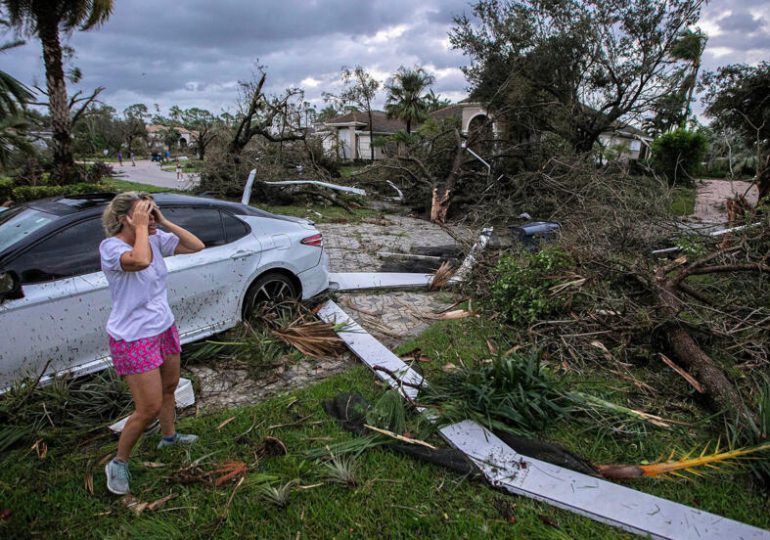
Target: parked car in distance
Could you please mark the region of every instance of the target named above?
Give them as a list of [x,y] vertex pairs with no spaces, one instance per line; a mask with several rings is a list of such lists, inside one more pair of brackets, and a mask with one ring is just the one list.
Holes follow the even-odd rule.
[[[42,376],[41,383],[68,371],[76,377],[111,366],[105,327],[112,303],[106,279],[100,268],[99,244],[104,238],[100,214],[115,194],[104,193],[52,198],[24,203],[0,214],[0,392],[22,378]],[[323,248],[323,237],[310,221],[299,218],[276,215],[242,204],[201,197],[172,194],[156,194],[155,200],[168,219],[193,232],[207,245],[201,252],[166,258],[169,301],[183,345],[235,326],[262,301],[313,297],[328,288],[328,260]]]

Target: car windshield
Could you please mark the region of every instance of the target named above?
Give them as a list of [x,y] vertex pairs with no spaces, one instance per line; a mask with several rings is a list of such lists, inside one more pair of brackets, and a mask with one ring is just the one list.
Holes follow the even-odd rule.
[[13,209],[0,213],[0,253],[17,243],[30,234],[46,225],[54,220],[56,216],[39,210],[27,208],[21,208],[19,209]]

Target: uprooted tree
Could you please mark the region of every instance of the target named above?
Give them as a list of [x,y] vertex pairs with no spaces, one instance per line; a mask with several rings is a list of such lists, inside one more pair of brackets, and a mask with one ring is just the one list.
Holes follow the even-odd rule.
[[[258,180],[279,177],[287,171],[285,164],[289,155],[284,156],[284,152],[301,153],[302,157],[297,159],[307,159],[307,126],[303,124],[309,117],[309,104],[303,100],[303,91],[292,87],[279,95],[269,95],[265,89],[268,74],[259,66],[253,80],[240,83],[239,111],[232,117],[220,117],[222,122],[215,122],[210,132],[206,134],[213,149],[201,175],[201,190],[234,196],[240,194],[250,170],[256,168],[258,172]],[[179,115],[184,116],[185,112],[180,110]]]

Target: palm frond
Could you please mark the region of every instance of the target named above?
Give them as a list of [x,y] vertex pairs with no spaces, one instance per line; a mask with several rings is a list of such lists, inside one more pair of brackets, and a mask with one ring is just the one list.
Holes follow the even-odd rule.
[[748,448],[722,450],[718,441],[711,450],[707,444],[699,454],[694,455],[696,451],[692,450],[678,454],[674,451],[666,458],[652,464],[638,465],[598,465],[597,470],[605,477],[615,479],[623,479],[645,477],[655,477],[660,478],[701,476],[705,473],[713,471],[725,471],[737,466],[742,460],[749,459],[757,454],[770,451],[770,443]]

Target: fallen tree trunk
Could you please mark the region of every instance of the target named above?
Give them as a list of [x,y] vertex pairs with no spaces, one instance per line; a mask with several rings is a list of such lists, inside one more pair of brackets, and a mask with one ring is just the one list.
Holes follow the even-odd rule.
[[[750,422],[754,420],[739,392],[723,371],[700,346],[697,342],[682,325],[675,321],[664,326],[664,333],[670,347],[681,365],[685,367],[703,387],[717,409],[737,416]],[[654,292],[658,304],[663,310],[668,319],[674,319],[683,307],[683,303],[678,294],[677,285],[680,280],[678,275],[670,279],[666,276],[668,268],[663,268],[656,272],[656,285]]]

